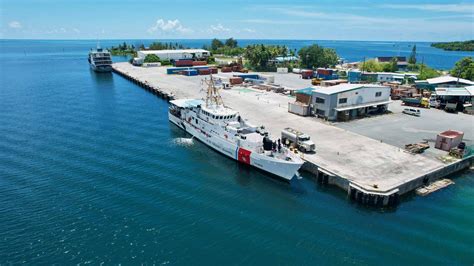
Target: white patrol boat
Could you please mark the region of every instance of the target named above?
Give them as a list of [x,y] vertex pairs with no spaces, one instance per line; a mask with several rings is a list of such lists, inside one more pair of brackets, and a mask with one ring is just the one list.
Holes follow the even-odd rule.
[[277,142],[272,141],[263,127],[255,127],[240,117],[239,113],[224,105],[211,76],[210,80],[205,80],[208,86],[207,93],[207,97],[205,101],[198,99],[184,99],[174,100],[170,102],[169,113],[169,120],[177,126],[184,130],[205,144],[225,155],[238,161],[244,164],[251,165],[281,178],[289,182],[298,172],[303,163],[300,157],[281,145],[280,140]]

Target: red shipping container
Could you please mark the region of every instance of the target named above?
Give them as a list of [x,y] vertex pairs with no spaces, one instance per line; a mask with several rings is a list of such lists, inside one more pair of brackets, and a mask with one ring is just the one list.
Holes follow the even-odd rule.
[[217,74],[218,73],[218,69],[216,68],[210,68],[211,73],[213,74]]
[[234,84],[233,85],[237,84],[241,84],[243,83],[243,79],[240,77],[233,77],[229,78],[229,80],[230,84]]
[[179,61],[175,61],[175,66],[178,67],[193,66],[193,61],[191,60],[177,60]]
[[198,66],[207,65],[207,62],[205,61],[193,61],[192,65],[194,66]]
[[200,76],[201,75],[208,75],[212,72],[211,71],[210,69],[200,69],[198,71]]
[[222,67],[221,72],[231,72],[232,71],[231,67]]
[[311,70],[303,70],[301,73],[303,79],[307,79],[312,77],[313,75],[313,71]]

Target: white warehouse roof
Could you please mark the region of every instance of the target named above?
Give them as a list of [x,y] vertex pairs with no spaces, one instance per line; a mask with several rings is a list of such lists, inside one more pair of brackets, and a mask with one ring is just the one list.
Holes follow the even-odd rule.
[[147,50],[139,51],[140,53],[147,54],[162,54],[179,53],[203,53],[205,52],[210,53],[209,51],[202,49],[180,49],[176,50]]
[[314,87],[313,93],[314,92],[315,92],[328,95],[345,92],[348,91],[361,88],[388,88],[387,86],[383,86],[370,84],[341,84],[337,85],[328,87],[318,87],[320,86]]
[[436,88],[436,95],[443,96],[469,96],[473,97],[474,95],[474,86],[469,86],[469,87],[449,88]]
[[[429,83],[427,84],[439,84],[453,82],[457,82],[458,80],[458,78],[457,77],[449,76],[443,76],[441,77],[433,78],[425,80]],[[469,85],[474,85],[474,82],[466,79],[459,78],[459,83]]]

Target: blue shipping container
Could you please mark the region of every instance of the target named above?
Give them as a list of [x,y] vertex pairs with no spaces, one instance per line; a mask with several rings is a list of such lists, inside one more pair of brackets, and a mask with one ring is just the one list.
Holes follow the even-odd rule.
[[167,70],[167,74],[179,74],[180,70],[181,71],[190,69],[187,67],[171,67],[173,68],[168,68]]
[[362,73],[359,71],[349,71],[348,74],[348,82],[352,83],[353,82],[357,82],[361,81],[361,79]]
[[253,79],[259,79],[259,78],[258,74],[248,74],[242,73],[244,74],[234,74],[234,77],[240,77],[245,80],[246,79],[248,78]]
[[198,71],[194,69],[190,69],[188,70],[184,70],[184,75],[189,76],[194,76],[198,75]]

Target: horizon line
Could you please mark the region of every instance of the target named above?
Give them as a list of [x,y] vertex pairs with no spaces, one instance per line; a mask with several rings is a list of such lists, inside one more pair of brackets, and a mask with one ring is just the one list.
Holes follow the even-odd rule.
[[[450,42],[457,42],[455,41],[430,41],[426,40],[422,41],[410,40],[370,40],[348,39],[283,39],[275,38],[277,39],[267,38],[233,38],[235,37],[221,38],[214,37],[212,38],[150,38],[105,38],[101,39],[95,38],[0,38],[0,40],[13,41],[17,41],[21,40],[26,41],[30,40],[33,41],[79,41],[83,40],[87,41],[89,40],[93,41],[108,40],[114,41],[112,40],[155,40],[159,41],[160,40],[210,40],[214,39],[225,40],[231,38],[238,40],[259,40],[292,41],[347,41],[370,42],[392,42],[407,43],[411,42],[418,43],[427,43]],[[470,40],[456,40],[461,42]]]

